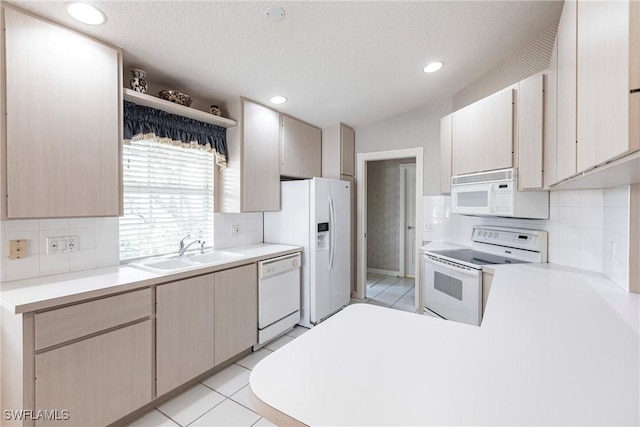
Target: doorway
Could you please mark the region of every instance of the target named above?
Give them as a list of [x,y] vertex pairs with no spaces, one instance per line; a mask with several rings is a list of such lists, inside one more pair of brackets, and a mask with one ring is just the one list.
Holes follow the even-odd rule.
[[[414,226],[422,222],[422,203],[423,183],[423,147],[407,149],[368,153],[358,153],[357,158],[357,177],[359,186],[362,190],[357,193],[357,281],[356,298],[366,301],[368,271],[391,281],[394,279],[403,280],[406,273],[415,277],[410,282],[420,283],[420,273],[417,251],[418,245],[422,240],[422,228]],[[384,162],[394,160],[394,166],[396,181],[397,212],[392,226],[382,226],[369,223],[368,211],[369,197],[375,197],[381,188],[369,185],[369,172],[375,172],[375,168]],[[395,268],[381,268],[376,273],[376,267],[368,265],[369,258],[368,247],[378,252],[384,244],[395,248]],[[421,312],[420,296],[420,286],[415,286],[414,308]],[[394,237],[387,237],[386,243],[378,240],[380,232],[388,235],[391,229]],[[369,243],[369,239],[378,243],[373,246]],[[405,233],[408,226],[412,227],[409,233]],[[412,202],[412,206],[407,209],[406,205]],[[403,216],[399,214],[403,209]],[[385,276],[386,272],[392,276]],[[399,179],[403,177],[404,183]]]

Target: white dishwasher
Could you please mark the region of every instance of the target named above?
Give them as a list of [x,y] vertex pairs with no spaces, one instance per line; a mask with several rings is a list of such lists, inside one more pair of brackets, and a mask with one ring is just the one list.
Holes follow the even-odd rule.
[[288,331],[300,321],[300,279],[301,253],[293,254],[258,262],[258,343],[253,347],[254,351],[262,347],[268,342]]

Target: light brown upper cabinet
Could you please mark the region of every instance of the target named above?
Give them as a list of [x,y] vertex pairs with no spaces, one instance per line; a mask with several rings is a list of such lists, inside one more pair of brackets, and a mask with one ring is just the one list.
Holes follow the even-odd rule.
[[227,129],[228,155],[227,168],[219,174],[218,198],[217,204],[221,212],[242,212],[275,211],[280,210],[280,117],[279,112],[243,98],[238,98],[226,104],[223,108],[223,115],[239,122],[238,126]]
[[342,175],[351,176],[355,176],[355,133],[354,129],[341,123],[329,127],[322,130],[322,176],[327,178],[340,179]]
[[280,157],[281,165],[280,174],[283,176],[299,178],[309,178],[321,176],[321,150],[322,146],[321,133],[321,129],[317,128],[297,119],[283,114],[282,116],[282,129],[281,134]]
[[543,164],[544,173],[543,180],[545,189],[557,181],[556,153],[557,149],[557,105],[558,95],[557,91],[558,75],[558,44],[556,39],[553,48],[547,73],[545,85],[544,110],[544,166]]
[[452,140],[452,136],[453,114],[449,114],[441,119],[440,134],[440,192],[443,194],[449,194],[451,191],[451,184]]
[[576,72],[577,38],[577,3],[572,0],[567,0],[564,4],[559,24],[557,36],[558,55],[557,72],[557,123],[556,180],[560,181],[576,174],[576,86],[577,76]]
[[517,104],[518,164],[518,172],[519,176],[518,183],[520,190],[531,189],[541,189],[543,185],[543,148],[544,126],[544,97],[545,75],[539,74],[518,83]]
[[[640,4],[636,1],[568,1],[564,3],[557,36],[557,138],[555,148],[551,143],[546,144],[546,164],[552,164],[552,159],[555,154],[556,175],[544,180],[547,186],[592,170],[640,149],[640,102],[635,91],[640,85]],[[619,185],[626,182],[623,178],[603,175],[599,185]],[[554,64],[552,59],[550,66],[552,74]]]
[[629,143],[631,147],[636,147],[640,148],[640,53],[640,2],[633,0],[630,4],[630,15],[629,60],[629,87],[630,91],[629,110]]
[[122,101],[121,54],[119,50],[54,24],[41,20],[8,7],[4,7],[4,42],[5,58],[4,81],[6,109],[6,162],[6,181],[2,187],[6,192],[6,206],[2,215],[10,218],[39,218],[101,216],[118,216],[120,212],[121,119]]
[[513,88],[508,88],[455,112],[453,122],[453,175],[472,173],[513,167],[513,112],[514,92]]
[[[579,1],[577,6],[577,100],[577,172],[581,172],[638,149],[638,145],[630,144],[629,133],[629,67],[630,3],[625,1]],[[640,52],[634,51],[631,56],[639,56]]]

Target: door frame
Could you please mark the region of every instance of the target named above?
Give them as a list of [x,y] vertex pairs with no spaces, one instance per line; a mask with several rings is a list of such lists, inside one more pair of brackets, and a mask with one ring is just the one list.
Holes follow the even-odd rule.
[[[417,169],[415,163],[399,164],[400,178],[399,225],[399,270],[401,278],[406,276],[405,243],[405,230],[406,226],[405,219],[405,208],[406,200],[405,196],[406,192],[406,174],[408,169],[416,169],[416,186],[417,184]],[[418,199],[414,197],[414,203],[418,204]],[[415,225],[416,231],[416,237],[417,235],[417,221]],[[417,264],[415,264],[416,268],[417,271]],[[414,272],[414,278],[415,276],[415,270]]]
[[424,147],[419,147],[366,153],[357,153],[357,184],[359,188],[357,192],[357,257],[356,268],[357,272],[356,283],[356,299],[365,300],[366,286],[366,276],[367,242],[366,238],[367,224],[367,162],[372,161],[401,159],[406,158],[415,158],[416,172],[416,248],[415,305],[421,315],[423,311],[422,304],[418,304],[421,299],[420,274],[418,254],[418,242],[422,242],[422,225],[422,211],[423,203],[419,202],[423,196],[423,163]]

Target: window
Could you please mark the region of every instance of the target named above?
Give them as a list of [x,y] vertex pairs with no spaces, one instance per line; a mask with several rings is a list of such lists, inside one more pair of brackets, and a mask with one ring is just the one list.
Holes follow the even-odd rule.
[[214,163],[213,153],[195,149],[187,149],[172,145],[150,141],[138,141],[123,146],[123,191],[124,215],[120,220],[120,260],[127,260],[163,254],[177,253],[179,241],[189,234],[191,235],[187,242],[198,239],[206,242],[207,248],[213,245],[213,225],[214,195],[213,183]]

